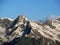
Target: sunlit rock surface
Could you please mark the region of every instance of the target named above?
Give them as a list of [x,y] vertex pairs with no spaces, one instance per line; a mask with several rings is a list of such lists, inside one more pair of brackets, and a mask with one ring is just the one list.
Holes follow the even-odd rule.
[[[31,21],[26,18],[25,16],[18,16],[15,20],[11,18],[2,18],[0,19],[0,42],[2,42],[2,43],[8,43],[3,45],[9,45],[9,44],[11,45],[10,42],[13,42],[14,39],[16,38],[18,38],[18,40],[16,39],[17,41],[13,45],[60,45],[60,18],[57,18],[52,20],[48,20],[45,23],[40,23],[41,22]],[[29,31],[28,31],[29,29],[28,28],[30,28],[31,31],[30,31],[30,33],[28,33]],[[27,31],[25,31],[26,29]],[[26,32],[26,34],[24,32]],[[25,34],[23,35],[23,33]],[[29,24],[28,24],[29,21]],[[31,28],[30,27],[31,27]],[[28,29],[28,30],[27,29]],[[23,35],[23,36],[22,36]]]

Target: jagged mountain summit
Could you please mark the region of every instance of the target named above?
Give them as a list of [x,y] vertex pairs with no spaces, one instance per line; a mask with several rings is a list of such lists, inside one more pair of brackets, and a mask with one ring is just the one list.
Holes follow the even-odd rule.
[[[58,18],[53,20],[48,20],[43,24],[39,22],[36,22],[36,21],[31,21],[26,18],[25,16],[18,16],[15,20],[10,18],[8,19],[8,18],[3,19],[2,18],[0,19],[0,40],[2,43],[6,43],[6,42],[9,43],[11,45],[9,42],[13,42],[13,39],[14,41],[17,40],[17,43],[19,39],[22,39],[20,41],[22,41],[23,39],[27,38],[33,41],[33,43],[32,44],[30,43],[30,45],[37,45],[38,44],[38,45],[59,45],[60,44],[60,18]],[[27,39],[22,42],[27,41]],[[21,45],[24,45],[20,43]],[[28,43],[27,45],[29,45]],[[25,37],[25,38],[22,37]],[[26,43],[24,44],[25,45]],[[16,45],[16,44],[13,44]],[[18,40],[17,39],[18,38]],[[38,43],[36,44],[36,43]],[[31,39],[30,39],[31,38]],[[15,40],[14,40],[15,39]],[[18,45],[19,45],[19,44]]]

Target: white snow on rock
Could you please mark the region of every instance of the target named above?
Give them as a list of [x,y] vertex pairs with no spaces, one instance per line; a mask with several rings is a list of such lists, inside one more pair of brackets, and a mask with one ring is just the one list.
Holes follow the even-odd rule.
[[[9,38],[9,40],[7,39],[8,38],[3,36],[5,36],[6,32],[5,31],[1,26],[0,28],[0,32],[1,32],[5,33],[5,35],[4,33],[2,37],[4,37],[4,38],[1,39],[7,38],[5,39],[8,40],[9,41],[14,40],[12,39],[19,37],[20,35],[21,37],[23,33],[25,28],[26,28],[27,21],[31,22],[30,23],[29,26],[30,24],[32,28],[30,34],[26,36],[31,37],[37,39],[38,39],[42,36],[48,39],[50,39],[54,41],[56,41],[56,40],[60,42],[60,21],[56,20],[57,19],[53,20],[52,21],[51,25],[53,26],[54,26],[56,27],[52,29],[50,26],[50,25],[44,24],[41,25],[36,23],[37,22],[31,21],[30,21],[24,16],[18,16],[17,21],[18,19],[17,23],[12,27],[16,26],[15,27],[19,26],[18,27],[15,31],[14,30],[10,36],[8,36]],[[9,18],[8,19],[12,21],[14,20],[10,18]],[[8,31],[9,33],[9,29],[11,29],[12,32],[12,29],[13,28],[9,28]],[[2,17],[1,19],[3,19]],[[22,26],[23,26],[23,27],[22,28]]]
[[12,18],[3,17],[5,18],[1,18],[1,20],[7,19],[11,21],[14,21],[14,19]]

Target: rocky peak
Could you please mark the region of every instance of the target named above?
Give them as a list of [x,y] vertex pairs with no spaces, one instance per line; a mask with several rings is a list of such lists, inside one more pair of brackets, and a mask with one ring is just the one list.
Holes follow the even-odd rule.
[[[56,41],[60,43],[60,29],[59,28],[60,28],[60,21],[58,19],[54,19],[54,20],[48,20],[48,21],[46,21],[46,23],[42,24],[33,21],[28,20],[25,16],[19,16],[14,21],[12,21],[11,25],[9,23],[11,22],[10,20],[8,21],[9,23],[6,22],[6,24],[9,24],[10,26],[9,27],[7,26],[7,28],[4,28],[0,25],[1,27],[0,27],[0,30],[2,29],[2,30],[4,30],[4,31],[2,31],[3,33],[2,33],[3,35],[0,35],[1,36],[0,38],[1,38],[2,41],[4,42],[9,42],[15,39],[15,38],[20,38],[21,37],[22,38],[24,35],[25,37],[30,37],[30,38],[33,38],[36,39],[38,42],[41,42],[40,40],[42,40],[43,43],[45,44],[48,44],[49,43],[49,45],[53,44],[52,45],[54,44],[55,45]],[[1,24],[2,21],[0,21],[0,24]],[[2,38],[2,36],[4,37]],[[4,21],[5,22],[5,21]],[[9,22],[10,21],[10,22]],[[3,25],[3,24],[2,24]],[[2,28],[1,27],[2,27]],[[1,31],[0,31],[1,32]],[[0,34],[1,34],[1,33]],[[3,39],[3,40],[2,39]],[[57,44],[56,45],[57,45]]]
[[15,19],[19,21],[16,22],[18,22],[18,26],[19,25],[27,23],[28,19],[24,16],[19,16]]
[[31,22],[29,21],[28,20],[25,16],[18,16],[13,22],[11,26],[6,29],[6,33],[7,35],[6,36],[11,39],[9,41],[13,40],[14,38],[21,37],[24,31],[25,30],[27,30],[25,29],[29,27],[27,27],[28,25],[27,26],[28,22]]

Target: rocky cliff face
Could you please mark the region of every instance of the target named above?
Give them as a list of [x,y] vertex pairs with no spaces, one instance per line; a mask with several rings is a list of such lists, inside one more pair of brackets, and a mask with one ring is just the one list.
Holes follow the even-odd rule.
[[[18,44],[19,45],[18,41],[20,42],[21,45],[29,45],[30,44],[30,45],[59,45],[60,44],[60,18],[57,18],[52,20],[48,20],[45,23],[36,22],[36,21],[30,21],[30,20],[28,20],[25,16],[18,16],[15,20],[10,18],[2,18],[0,19],[0,42],[5,43],[5,42],[8,42],[8,43],[12,41],[13,42],[14,39],[16,39],[17,40],[16,38],[18,38],[18,40],[17,43],[15,44],[16,45]],[[21,40],[22,42],[27,42],[27,41],[29,42],[29,44],[27,44],[25,43],[23,44],[21,43]],[[29,41],[28,40],[29,40]],[[31,42],[31,43],[30,43]]]

